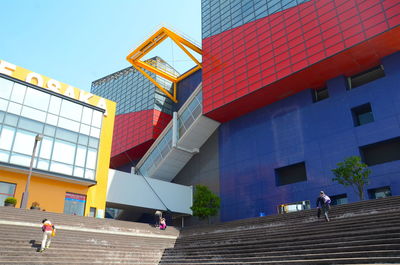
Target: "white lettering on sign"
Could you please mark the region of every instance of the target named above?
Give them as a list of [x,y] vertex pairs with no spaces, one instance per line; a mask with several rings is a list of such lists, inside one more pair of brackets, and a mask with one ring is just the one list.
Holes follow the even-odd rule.
[[52,91],[58,93],[60,93],[61,85],[59,82],[53,79],[49,79],[51,80],[48,80],[47,84],[47,88]]
[[32,84],[35,84],[35,82],[32,80],[36,80],[36,84],[38,86],[39,86],[43,87],[43,83],[44,83],[42,76],[36,73],[32,72],[30,73],[26,76],[26,77],[25,81]]
[[12,74],[16,69],[16,65],[12,64],[2,60],[0,60],[0,73],[4,74],[9,75],[11,76]]
[[90,103],[88,101],[92,96],[93,98],[93,94],[82,91],[80,93],[79,100],[86,103]]
[[98,107],[105,110],[104,115],[105,116],[107,116],[107,108],[106,103],[104,98],[100,98],[98,103],[97,106]]
[[[26,75],[25,80],[27,82],[48,89],[54,92],[61,94],[61,83],[53,79],[49,79],[46,84],[46,88],[44,85],[44,79],[42,75],[32,72],[30,72]],[[83,91],[79,90],[79,96],[75,94],[75,90],[72,86],[68,86],[65,91],[64,95],[78,100],[89,104],[89,99],[91,99],[94,95],[90,93]],[[7,75],[12,76],[16,70],[17,78],[23,80],[21,76],[18,76],[18,73],[26,73],[23,71],[17,71],[17,67],[16,65],[7,62],[3,60],[0,60],[0,73]],[[106,102],[104,98],[100,98],[96,106],[105,110],[104,116],[107,116],[107,106]]]
[[64,94],[66,96],[73,98],[75,98],[75,91],[73,87],[72,86],[68,86]]

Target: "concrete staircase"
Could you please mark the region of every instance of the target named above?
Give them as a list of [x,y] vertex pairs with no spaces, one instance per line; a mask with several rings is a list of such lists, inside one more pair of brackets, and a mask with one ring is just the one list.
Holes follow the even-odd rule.
[[[35,264],[138,264],[146,265],[167,264],[173,265],[198,264],[288,264],[292,265],[337,264],[400,264],[400,196],[360,202],[332,207],[330,216],[331,222],[317,219],[315,209],[287,214],[240,220],[216,225],[183,228],[180,232],[172,227],[161,231],[147,224],[74,216],[31,210],[25,210],[6,207],[0,207],[0,265],[16,264],[20,265]],[[36,252],[40,245],[42,234],[39,224],[44,217],[50,219],[58,228],[57,236],[52,240],[51,248],[42,253]]]
[[[67,215],[33,210],[26,210],[7,207],[0,207],[0,264],[16,264],[20,265],[31,264],[132,264],[154,265],[158,264],[165,248],[172,248],[179,233],[177,229],[169,226],[167,230],[162,231],[147,224],[120,221]],[[49,249],[42,253],[37,252],[42,241],[41,222],[42,218],[47,218],[53,222],[57,229],[57,235],[53,239]]]
[[173,248],[166,249],[159,264],[181,265],[188,264],[292,264],[300,265],[319,264],[400,264],[400,197],[391,197],[382,199],[366,201],[332,207],[330,216],[332,222],[325,222],[323,218],[318,220],[315,209],[294,213],[242,220],[210,226],[183,229]]

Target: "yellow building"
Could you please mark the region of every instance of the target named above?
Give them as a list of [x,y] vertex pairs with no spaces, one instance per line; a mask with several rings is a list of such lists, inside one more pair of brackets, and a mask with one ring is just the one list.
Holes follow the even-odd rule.
[[[34,201],[39,203],[41,208],[47,211],[99,217],[104,217],[106,200],[107,182],[111,149],[116,103],[17,66],[0,59],[0,206],[4,205],[4,199],[8,197],[14,197],[18,200],[16,207],[20,207],[22,198],[27,182],[31,160],[33,162],[27,204],[28,209]],[[33,160],[32,159],[35,142],[37,146]]]

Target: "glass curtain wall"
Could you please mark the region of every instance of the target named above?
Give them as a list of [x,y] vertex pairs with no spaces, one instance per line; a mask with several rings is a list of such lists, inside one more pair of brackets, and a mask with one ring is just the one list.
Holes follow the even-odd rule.
[[103,114],[101,111],[88,107],[70,100],[55,96],[28,86],[0,77],[0,162],[29,167],[36,134],[43,134],[43,139],[38,144],[34,168],[81,178],[95,180],[97,159]]

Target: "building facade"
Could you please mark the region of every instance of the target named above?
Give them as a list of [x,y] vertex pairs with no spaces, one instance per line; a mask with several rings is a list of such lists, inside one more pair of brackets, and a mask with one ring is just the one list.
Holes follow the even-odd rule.
[[[203,37],[202,44],[203,68],[178,84],[178,102],[171,109],[177,112],[176,117],[156,139],[146,147],[147,152],[137,156],[137,172],[148,178],[155,178],[188,186],[204,183],[221,197],[221,210],[217,222],[312,208],[321,189],[331,196],[334,204],[358,201],[357,197],[351,188],[342,186],[332,181],[334,167],[349,156],[360,156],[372,171],[365,193],[369,199],[400,194],[400,109],[397,103],[400,98],[399,80],[400,72],[400,2],[393,0],[252,0],[241,1],[202,0],[202,15]],[[123,132],[129,125],[120,125]]]
[[337,163],[352,155],[360,155],[373,171],[366,191],[371,198],[393,194],[398,195],[400,191],[399,142],[400,132],[398,99],[400,95],[398,83],[400,74],[399,62],[400,58],[400,3],[396,1],[357,0],[345,1],[340,0],[282,1],[277,0],[257,1],[230,1],[202,0],[203,36],[203,114],[222,123],[219,129],[219,172],[222,221],[253,217],[263,213],[270,214],[277,213],[279,205],[286,204],[295,207],[306,208],[313,204],[319,190],[324,190],[338,203],[357,201],[353,190],[332,182],[333,175],[331,171]]
[[[115,124],[111,160],[111,167],[117,169],[129,172],[151,145],[171,119],[173,108],[173,102],[167,97],[151,82],[143,75],[132,67],[124,69],[95,81],[92,84],[91,92],[114,101],[118,103]],[[155,67],[168,70],[174,72],[175,70],[159,57],[149,59]],[[154,78],[168,91],[172,90],[171,82],[148,72],[148,74]]]
[[[34,156],[32,167],[33,174],[29,188],[28,208],[33,202],[38,202],[41,208],[47,211],[99,217],[104,217],[108,172],[115,111],[115,103],[41,75],[1,60],[0,65],[0,194],[0,206],[6,197],[17,197],[19,207],[26,183],[32,157]],[[42,139],[38,138],[36,151],[33,155],[36,135],[42,136]]]

